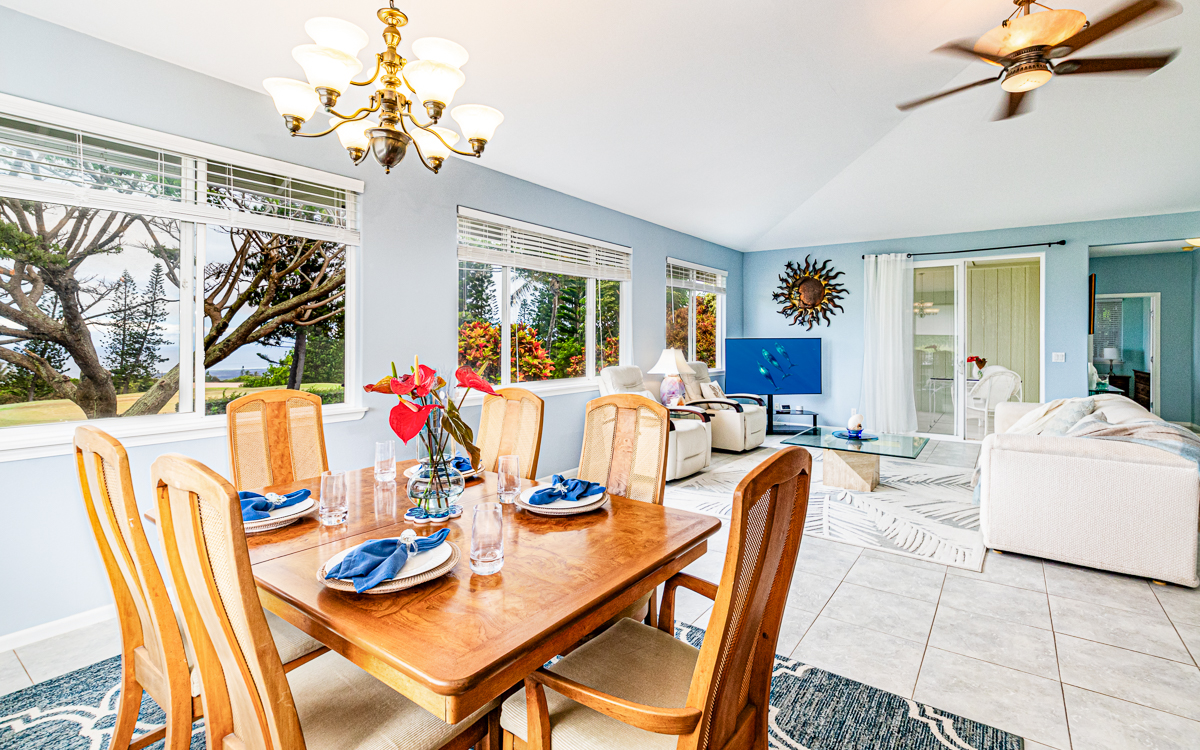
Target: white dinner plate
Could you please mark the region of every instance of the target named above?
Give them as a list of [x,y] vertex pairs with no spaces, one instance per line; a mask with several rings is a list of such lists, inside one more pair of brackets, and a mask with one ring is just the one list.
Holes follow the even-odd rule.
[[247,522],[246,525],[253,527],[254,524],[259,524],[278,521],[289,517],[302,515],[312,510],[316,503],[311,494],[308,498],[294,505],[274,509],[268,512],[270,517]]
[[[405,478],[411,478],[415,472],[419,469],[419,466],[412,466],[405,470],[403,474]],[[479,473],[479,469],[474,469],[469,472],[460,472],[464,478],[471,478],[475,476]]]
[[546,484],[524,490],[519,497],[520,502],[526,507],[533,509],[543,509],[555,511],[568,510],[575,510],[590,509],[603,503],[607,498],[606,492],[580,500],[574,501],[563,499],[540,505],[532,505],[528,501],[532,494],[540,490],[548,489]]
[[[429,551],[410,554],[403,567],[390,580],[397,580],[414,576],[430,571],[448,560],[453,552],[450,543],[444,542],[437,547]],[[327,560],[321,569],[328,571],[338,564],[343,558],[358,546],[337,553]]]

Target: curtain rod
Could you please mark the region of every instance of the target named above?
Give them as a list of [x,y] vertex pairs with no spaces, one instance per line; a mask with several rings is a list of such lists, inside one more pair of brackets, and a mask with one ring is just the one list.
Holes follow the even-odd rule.
[[[1063,245],[1067,244],[1065,240],[1058,240],[1060,241],[1034,243],[971,249],[965,250],[918,253],[907,253],[905,256],[909,258],[917,256],[948,254],[954,254],[1018,248],[1048,246]],[[865,260],[865,254],[861,256]]]

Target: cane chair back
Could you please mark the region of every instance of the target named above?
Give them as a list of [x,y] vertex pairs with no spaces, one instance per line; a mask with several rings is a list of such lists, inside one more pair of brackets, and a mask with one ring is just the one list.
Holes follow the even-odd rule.
[[771,456],[741,480],[734,494],[729,544],[718,592],[686,704],[703,712],[694,733],[680,738],[679,748],[724,748],[730,743],[738,747],[766,747],[770,684],[778,635],[800,543],[807,508],[811,473],[811,455],[802,448],[790,447]]
[[499,456],[510,455],[519,455],[521,476],[526,479],[535,479],[537,470],[544,417],[544,401],[530,391],[519,388],[503,388],[497,390],[495,396],[486,395],[482,409],[477,446],[481,449],[480,467],[485,471],[497,472]]
[[187,747],[190,741],[193,712],[188,664],[183,640],[168,591],[145,534],[135,497],[127,453],[119,441],[93,426],[76,427],[74,442],[79,480],[89,519],[114,593],[122,640],[122,688],[112,747],[128,747],[145,690],[167,714],[167,748]]
[[586,406],[585,431],[578,475],[580,479],[602,483],[610,493],[646,502],[662,504],[665,485],[668,439],[670,424],[668,409],[653,400],[635,394],[615,394],[591,400]]
[[288,681],[258,596],[251,569],[237,492],[229,482],[198,461],[176,454],[165,454],[153,463],[152,474],[164,547],[200,672],[204,712],[210,748],[235,747],[251,750],[304,750],[304,741]]
[[231,470],[234,485],[241,489],[253,489],[320,476],[328,467],[322,423],[322,403],[319,395],[296,390],[279,389],[253,393],[231,401],[226,407],[228,427]]

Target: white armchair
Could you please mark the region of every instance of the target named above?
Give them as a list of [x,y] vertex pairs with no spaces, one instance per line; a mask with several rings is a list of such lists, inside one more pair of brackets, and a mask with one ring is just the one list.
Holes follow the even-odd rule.
[[988,432],[989,417],[994,414],[998,404],[1006,402],[1015,395],[1019,401],[1022,397],[1022,381],[1019,374],[1001,366],[996,365],[985,367],[981,373],[979,381],[973,386],[968,394],[965,408],[967,421],[980,421],[984,435]]
[[712,447],[722,450],[739,452],[751,450],[762,444],[766,438],[767,418],[765,399],[753,394],[724,394],[717,383],[712,382],[705,362],[687,362],[693,373],[681,375],[685,388],[685,399],[688,406],[703,407],[711,419]]
[[[709,415],[702,409],[684,406],[667,407],[671,415],[671,426],[668,436],[667,481],[685,477],[700,471],[709,465],[711,457],[711,437]],[[635,366],[615,366],[602,369],[600,373],[600,393],[604,396],[622,393],[632,393],[643,396],[657,402],[657,398],[645,387],[641,369]]]

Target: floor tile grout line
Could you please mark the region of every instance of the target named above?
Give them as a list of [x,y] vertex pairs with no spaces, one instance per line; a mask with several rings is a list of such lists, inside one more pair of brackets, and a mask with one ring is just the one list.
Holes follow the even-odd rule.
[[1093,689],[1071,683],[1062,683],[1066,686],[1070,686],[1075,689],[1112,699],[1124,703],[1185,720],[1195,724],[1200,725],[1200,720],[1194,719],[1175,712],[1143,703],[1112,695]]
[[1063,716],[1066,728],[1069,749],[1073,744],[1071,736],[1070,716],[1065,695],[1065,689],[1057,639],[1059,634],[1054,628],[1054,619],[1053,610],[1050,606],[1049,599],[1049,588],[1044,565],[1043,566],[1043,578],[1046,584],[1047,609],[1050,617],[1052,642],[1054,646],[1055,662],[1063,708]]
[[1157,590],[1153,589],[1154,584],[1151,584],[1151,591],[1156,601],[1166,617],[1183,646],[1185,651],[1192,660],[1192,664],[1200,668],[1200,662],[1198,662],[1187,642],[1179,632],[1178,627],[1174,620],[1170,615],[1159,596]]
[[937,620],[937,616],[940,610],[942,593],[944,589],[945,581],[949,573],[944,573],[942,583],[939,589],[938,600],[935,604],[935,611],[930,623],[929,630],[926,635],[922,656],[916,674],[912,688],[911,695],[912,700],[915,700],[915,691],[916,687],[919,683],[921,673],[930,645],[932,630]]
[[28,668],[24,664],[19,655],[16,651],[16,649],[13,649],[12,652],[19,665],[29,681],[30,681],[31,685],[38,684],[33,681],[32,676],[29,672]]
[[1185,667],[1189,667],[1200,672],[1200,668],[1193,664],[1126,647],[1112,644],[1097,640],[1076,635],[1063,631],[1053,631],[1055,636],[1063,636],[1086,642],[1108,647],[1131,653],[1180,665]]
[[[789,654],[789,658],[792,658],[792,656],[802,643],[804,638],[811,629],[812,627],[823,613],[828,604],[841,586],[844,581],[845,575],[843,575],[842,579],[839,579],[838,584],[827,599],[823,603],[813,619],[813,620],[805,630],[797,644]],[[848,569],[846,574],[850,573]],[[860,550],[860,556],[861,554],[861,548]],[[857,555],[855,561],[857,561]]]

